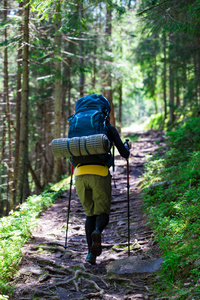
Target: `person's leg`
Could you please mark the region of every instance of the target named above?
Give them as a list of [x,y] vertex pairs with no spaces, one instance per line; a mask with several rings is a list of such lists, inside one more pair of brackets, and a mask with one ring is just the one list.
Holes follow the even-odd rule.
[[92,232],[91,236],[92,244],[90,250],[91,248],[91,252],[94,256],[98,256],[100,255],[102,251],[101,242],[101,234],[104,229],[107,225],[109,221],[109,215],[105,213],[98,215],[96,218],[95,230]]
[[95,230],[96,226],[96,215],[92,216],[88,216],[86,217],[85,226],[86,237],[88,246],[88,253],[92,252],[91,251],[92,241],[91,235],[94,230]]
[[89,185],[90,179],[91,178],[86,175],[82,176],[77,176],[76,179],[76,190],[82,204],[85,212],[87,216],[86,219],[85,224],[85,228],[86,238],[88,246],[88,253],[86,257],[86,261],[92,264],[96,264],[96,256],[91,253],[92,239],[91,235],[94,230],[95,230],[96,226],[96,215],[94,215],[94,202],[92,196],[92,190]]
[[[110,207],[111,203],[111,177],[109,173],[106,177],[91,175],[78,176],[76,179],[76,187],[77,193],[80,199],[86,213],[89,218],[86,221],[86,235],[88,244],[88,248],[90,248],[90,251],[85,260],[93,264],[96,260],[96,256],[100,255],[102,251],[101,244],[101,233],[107,225],[109,220]],[[93,217],[94,215],[98,216],[96,224],[93,223],[94,219],[89,217]],[[91,232],[91,228],[95,229]]]
[[91,253],[92,241],[92,232],[94,232],[96,225],[96,215],[92,216],[88,216],[86,217],[85,226],[86,237],[88,246],[88,253],[86,257],[86,262],[89,262],[91,264],[95,264],[96,262],[96,256]]
[[96,227],[95,229],[100,231],[101,234],[104,229],[105,229],[109,222],[109,215],[105,213],[101,214],[96,217]]
[[83,176],[79,176],[75,177],[76,191],[78,195],[85,212],[87,216],[93,216],[94,214],[94,203],[92,195],[93,193],[92,189],[90,188],[88,175],[81,175]]
[[104,177],[102,176],[93,176],[92,181],[91,179],[90,185],[92,189],[92,197],[94,204],[94,214],[97,215],[105,214],[109,215],[110,214],[111,198],[111,177],[109,173],[108,175]]
[[101,242],[101,234],[102,232],[108,224],[109,220],[109,216],[111,203],[111,178],[110,173],[109,175],[105,177],[99,176],[94,177],[93,182],[92,180],[91,184],[93,183],[92,189],[93,193],[94,209],[94,214],[97,215],[96,220],[96,227],[91,236],[92,238],[92,243],[91,252],[94,256],[98,256],[100,255],[102,251]]

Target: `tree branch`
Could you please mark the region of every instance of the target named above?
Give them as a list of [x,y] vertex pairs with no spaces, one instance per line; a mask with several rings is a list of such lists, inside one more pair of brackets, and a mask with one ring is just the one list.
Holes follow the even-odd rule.
[[162,2],[148,8],[136,14],[136,15],[140,15],[147,11],[148,11],[163,4],[166,2],[170,1],[169,0],[166,0],[162,1]]

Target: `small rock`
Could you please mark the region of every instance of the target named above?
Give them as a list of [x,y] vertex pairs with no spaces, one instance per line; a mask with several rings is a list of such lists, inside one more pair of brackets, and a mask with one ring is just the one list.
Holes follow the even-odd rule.
[[118,221],[117,225],[120,226],[126,225],[126,222],[124,221]]
[[54,255],[58,258],[60,258],[63,254],[60,252],[58,252]]
[[189,281],[188,283],[184,283],[184,286],[190,286],[191,284]]
[[43,270],[39,267],[36,267],[32,266],[30,267],[25,267],[19,270],[19,273],[23,275],[27,275],[32,274],[37,275],[39,276],[43,274]]
[[72,257],[72,253],[68,252],[66,252],[64,256],[66,260],[67,259],[70,259]]
[[199,258],[194,261],[194,265],[196,268],[200,266],[200,258]]

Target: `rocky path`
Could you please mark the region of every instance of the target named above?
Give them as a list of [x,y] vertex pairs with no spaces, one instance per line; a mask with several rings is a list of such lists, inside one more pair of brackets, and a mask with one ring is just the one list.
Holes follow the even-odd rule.
[[112,200],[112,206],[110,218],[110,222],[103,235],[103,250],[101,256],[97,258],[97,264],[93,266],[85,262],[87,250],[84,228],[85,215],[79,200],[73,187],[72,193],[71,208],[68,236],[68,246],[66,250],[63,246],[65,245],[66,219],[69,194],[65,193],[57,202],[40,216],[38,228],[33,233],[31,241],[23,249],[23,255],[18,272],[13,282],[14,291],[13,300],[44,299],[133,299],[155,299],[154,295],[149,282],[155,271],[159,266],[162,259],[155,243],[153,233],[142,211],[142,202],[139,185],[143,171],[143,165],[145,161],[145,155],[153,153],[158,147],[156,141],[162,141],[162,133],[158,132],[139,133],[138,141],[132,144],[130,160],[130,227],[131,249],[129,258],[127,250],[127,191],[126,160],[116,156],[115,165],[115,171],[113,175]]

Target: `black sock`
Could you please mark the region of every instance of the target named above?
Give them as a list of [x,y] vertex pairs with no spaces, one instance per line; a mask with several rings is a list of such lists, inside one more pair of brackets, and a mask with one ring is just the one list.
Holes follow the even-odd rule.
[[96,218],[97,216],[95,215],[93,216],[88,216],[86,217],[85,226],[86,237],[88,246],[88,252],[90,252],[90,249],[92,245],[92,240],[91,235],[94,230],[95,230],[96,224]]
[[101,214],[96,217],[96,229],[100,231],[101,232],[103,231],[108,224],[109,222],[109,215],[105,213]]

